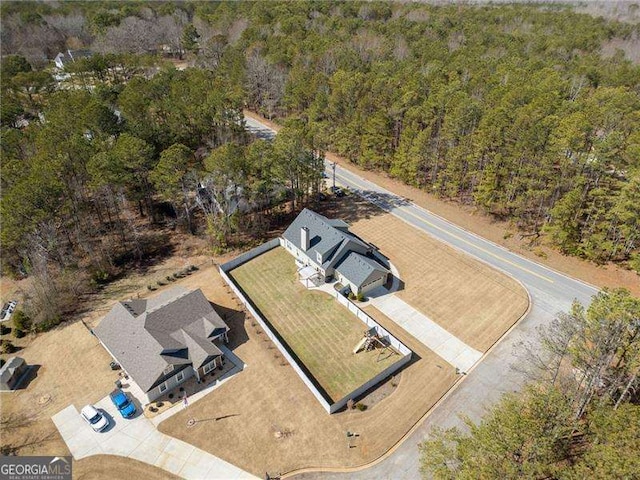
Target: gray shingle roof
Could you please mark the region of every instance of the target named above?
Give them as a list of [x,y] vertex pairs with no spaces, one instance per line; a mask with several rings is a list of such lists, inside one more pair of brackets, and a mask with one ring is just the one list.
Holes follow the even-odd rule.
[[208,359],[223,354],[212,342],[212,338],[228,330],[226,323],[219,316],[200,290],[190,291],[181,287],[175,287],[152,298],[145,300],[131,300],[117,303],[94,330],[96,335],[122,366],[144,391],[150,391],[164,375],[164,370],[170,365],[178,366],[192,363],[195,369]]
[[25,360],[20,357],[10,357],[7,361],[0,369],[0,381],[3,383],[8,383],[15,373],[15,371],[25,364]]
[[357,253],[351,252],[342,259],[336,266],[336,270],[342,275],[347,278],[356,285],[361,286],[365,285],[374,280],[380,277],[381,273],[385,274],[389,271],[374,260]]
[[308,209],[304,209],[284,232],[283,237],[302,250],[300,233],[303,226],[309,229],[310,247],[306,253],[312,261],[316,264],[316,254],[320,253],[322,257],[322,268],[332,268],[340,258],[343,253],[350,250],[365,252],[372,248],[347,230],[348,224],[340,220],[331,220]]
[[[338,219],[329,219],[308,209],[304,209],[284,232],[283,237],[299,249],[304,251],[301,244],[301,230],[304,226],[309,230],[310,248],[305,252],[311,262],[317,264],[317,252],[322,255],[322,267],[325,271],[334,268],[356,285],[360,286],[367,283],[374,273],[379,276],[379,272],[387,272],[389,271],[377,262],[364,256],[373,250],[372,246],[366,243],[348,231],[348,223]],[[340,270],[338,265],[342,265]]]

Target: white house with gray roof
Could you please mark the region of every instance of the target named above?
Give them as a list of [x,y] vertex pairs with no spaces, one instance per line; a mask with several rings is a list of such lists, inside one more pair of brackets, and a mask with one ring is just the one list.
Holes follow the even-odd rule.
[[313,271],[315,277],[322,281],[328,281],[333,278],[350,288],[354,294],[364,293],[386,283],[390,272],[385,264],[386,260],[374,246],[364,241],[349,231],[349,225],[341,220],[330,219],[305,208],[291,224],[283,234],[284,246],[296,259],[300,271]]
[[93,331],[102,344],[115,360],[146,395],[146,400],[150,402],[173,389],[194,375],[199,379],[221,364],[224,356],[218,345],[228,340],[227,332],[229,328],[200,290],[191,291],[181,287],[175,287],[149,299],[135,299],[117,303]]

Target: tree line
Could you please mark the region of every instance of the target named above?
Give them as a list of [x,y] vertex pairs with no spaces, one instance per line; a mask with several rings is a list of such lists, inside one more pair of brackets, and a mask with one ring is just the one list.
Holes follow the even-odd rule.
[[564,479],[585,478],[634,478],[640,470],[640,461],[637,454],[640,444],[640,302],[623,289],[601,291],[596,295],[588,309],[576,302],[569,312],[559,315],[550,326],[539,331],[541,344],[525,346],[525,353],[520,359],[521,369],[531,383],[521,393],[505,395],[478,424],[466,419],[466,431],[455,429],[433,431],[420,447],[422,468],[425,478],[445,479],[506,478]]
[[[202,17],[223,32],[220,49],[225,56],[239,50],[244,53],[246,101],[250,107],[268,117],[303,121],[320,143],[364,168],[382,171],[443,198],[475,206],[497,218],[511,221],[522,233],[537,241],[543,238],[564,252],[598,262],[622,262],[639,271],[640,197],[640,68],[624,58],[623,52],[610,58],[599,54],[604,41],[638,35],[636,27],[578,14],[562,7],[506,6],[452,6],[396,5],[382,2],[316,3],[268,3],[221,4]],[[240,22],[246,28],[235,44],[227,38]]]
[[[167,227],[207,237],[214,251],[226,250],[237,242],[260,240],[271,227],[277,205],[289,201],[294,209],[317,198],[323,167],[322,152],[313,145],[304,129],[292,122],[274,142],[253,139],[244,129],[242,91],[224,70],[148,68],[127,57],[110,56],[94,58],[71,69],[72,81],[63,88],[46,71],[34,71],[22,56],[7,56],[3,61],[3,71],[2,152],[3,164],[1,210],[3,225],[1,236],[4,273],[32,276],[32,286],[26,306],[34,323],[55,324],[78,303],[72,299],[121,275],[133,265],[167,253],[173,242],[168,238]],[[28,87],[26,79],[35,74],[47,76],[46,88]]]
[[[76,269],[88,272],[95,282],[114,277],[123,265],[149,255],[163,240],[148,241],[150,230],[160,235],[168,221],[187,232],[206,233],[215,249],[225,249],[240,237],[259,238],[270,226],[276,204],[289,201],[294,210],[315,199],[320,186],[323,151],[331,149],[363,167],[383,171],[434,194],[479,208],[520,228],[522,234],[553,243],[565,252],[599,262],[614,261],[639,269],[640,198],[639,69],[621,54],[606,57],[599,51],[604,41],[637,36],[637,27],[578,14],[565,7],[394,4],[385,2],[151,2],[74,2],[50,3],[2,2],[3,49],[0,121],[2,128],[2,229],[3,269],[23,273],[54,268],[56,275],[45,274],[41,285],[50,286],[49,275],[78,291]],[[241,126],[243,106],[285,123],[286,127],[273,143],[252,141]],[[61,48],[92,47],[95,55],[66,65],[64,77],[41,65]],[[195,67],[179,72],[165,62],[166,56],[185,56]],[[132,45],[132,31],[140,41]]]

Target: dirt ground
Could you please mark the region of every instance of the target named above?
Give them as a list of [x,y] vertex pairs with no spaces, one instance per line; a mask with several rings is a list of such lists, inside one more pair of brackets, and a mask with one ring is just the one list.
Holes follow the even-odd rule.
[[[563,273],[600,287],[623,287],[629,289],[635,296],[640,296],[640,276],[631,270],[626,270],[613,264],[600,266],[577,257],[567,256],[546,245],[532,245],[529,239],[520,237],[519,233],[507,222],[497,221],[472,206],[466,206],[456,202],[442,200],[420,189],[409,186],[382,173],[363,170],[347,160],[327,151],[326,158],[368,180],[372,181],[383,187],[452,222],[457,225],[505,247],[516,253]],[[269,125],[276,130],[281,127],[251,112],[245,110],[245,114]]]
[[502,273],[432,238],[353,194],[342,199],[333,199],[324,203],[324,214],[334,218],[340,218],[351,224],[350,229],[362,238],[376,245],[398,270],[404,287],[397,295],[418,310],[472,347],[483,352],[493,345],[521,316],[529,306],[526,292],[519,283]]
[[72,403],[79,408],[89,403],[93,403],[107,395],[113,388],[117,376],[109,367],[111,358],[94,337],[80,321],[39,336],[26,348],[15,354],[24,358],[28,365],[32,365],[32,373],[28,381],[23,382],[20,389],[14,392],[4,392],[0,394],[2,422],[2,442],[5,445],[19,446],[19,455],[69,455],[69,452],[50,417]]
[[122,457],[116,457],[105,455],[98,455],[85,458],[81,460],[73,462],[72,475],[73,479],[80,480],[128,479],[135,480],[141,479],[148,480],[177,480],[181,478],[172,474],[165,470],[133,459]]
[[[381,319],[382,324],[408,346],[417,352],[416,359],[390,380],[391,386],[385,385],[384,390],[394,390],[380,401],[372,402],[375,390],[360,401],[374,405],[365,411],[347,411],[328,415],[290,366],[282,362],[258,325],[240,311],[240,304],[230,293],[217,271],[209,269],[182,280],[180,284],[188,288],[201,288],[206,296],[226,315],[230,328],[230,347],[246,365],[245,370],[196,403],[160,424],[160,430],[194,445],[259,476],[286,472],[304,467],[355,466],[372,461],[384,453],[408,431],[456,381],[454,369],[387,319]],[[359,433],[349,449],[347,443],[346,431]],[[187,427],[187,421],[192,418],[199,421],[192,428]]]

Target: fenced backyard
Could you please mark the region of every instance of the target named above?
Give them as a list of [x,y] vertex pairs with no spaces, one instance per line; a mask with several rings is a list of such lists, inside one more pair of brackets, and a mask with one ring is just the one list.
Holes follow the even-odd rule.
[[[307,290],[297,278],[296,267],[293,257],[273,241],[221,267],[221,273],[253,315],[260,323],[289,362],[325,408],[332,413],[345,405],[350,398],[355,398],[398,369],[410,360],[411,351],[345,298],[340,302],[323,292]],[[353,349],[363,337],[365,331],[372,327],[378,329],[380,336],[387,339],[388,348],[379,348],[354,354]]]

